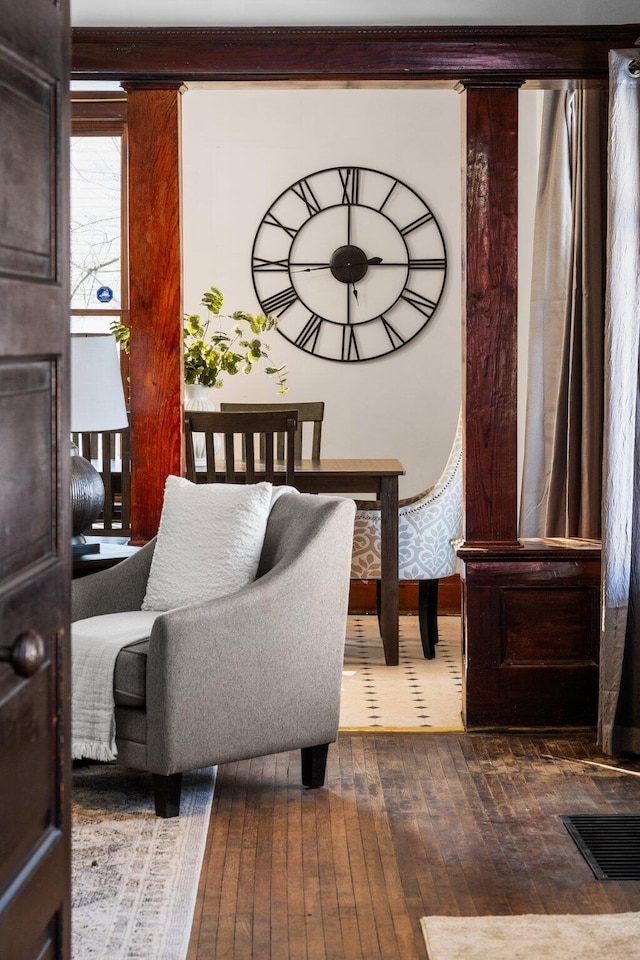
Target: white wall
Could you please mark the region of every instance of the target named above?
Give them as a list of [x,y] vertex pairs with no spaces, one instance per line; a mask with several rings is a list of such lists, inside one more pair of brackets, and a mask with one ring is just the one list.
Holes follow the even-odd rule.
[[[417,337],[391,355],[361,363],[343,363],[317,358],[295,347],[275,331],[267,338],[275,361],[288,364],[289,401],[325,400],[323,455],[330,457],[398,457],[407,473],[401,482],[401,496],[415,493],[437,480],[451,446],[460,405],[461,375],[461,194],[460,96],[452,90],[288,89],[227,88],[190,88],[183,97],[183,166],[185,311],[198,312],[201,293],[213,284],[225,293],[225,309],[261,312],[251,280],[251,248],[260,220],[281,191],[303,176],[326,167],[342,165],[364,166],[387,172],[409,184],[431,206],[444,235],[450,263],[444,292],[435,314]],[[257,370],[250,377],[227,378],[223,389],[210,392],[213,400],[271,401],[279,399],[272,381]]]
[[[414,188],[429,203],[442,229],[448,253],[448,273],[444,293],[434,316],[415,339],[390,356],[361,363],[341,363],[317,358],[298,349],[275,332],[268,339],[275,362],[286,362],[289,370],[289,401],[324,400],[326,404],[322,454],[328,457],[396,457],[405,465],[406,475],[401,481],[401,496],[413,495],[437,480],[451,446],[461,398],[461,217],[462,213],[461,98],[454,90],[412,89],[293,89],[192,84],[183,97],[183,167],[185,311],[198,312],[201,293],[213,284],[225,293],[225,310],[261,311],[251,280],[250,262],[253,239],[262,217],[279,193],[302,176],[333,165],[360,165],[391,173]],[[537,163],[537,93],[527,91],[520,96],[521,135],[520,204],[520,337],[523,354],[521,394],[526,387],[526,349],[533,206]],[[278,400],[274,384],[258,370],[249,377],[228,378],[222,390],[211,391],[212,400],[267,401]]]

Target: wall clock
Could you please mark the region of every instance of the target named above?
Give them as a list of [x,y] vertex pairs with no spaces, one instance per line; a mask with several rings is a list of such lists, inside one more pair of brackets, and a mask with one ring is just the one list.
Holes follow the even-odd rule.
[[441,230],[428,204],[412,189],[393,175],[364,167],[334,167],[311,173],[284,190],[266,212],[257,230],[252,251],[252,274],[255,291],[263,311],[279,318],[278,331],[295,346],[315,356],[345,362],[365,361],[392,353],[406,345],[427,325],[442,296],[446,273],[446,250]]

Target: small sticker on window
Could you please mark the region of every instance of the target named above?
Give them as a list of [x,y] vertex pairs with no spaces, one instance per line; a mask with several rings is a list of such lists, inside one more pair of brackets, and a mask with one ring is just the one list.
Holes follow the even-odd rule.
[[110,302],[113,298],[113,291],[110,287],[106,286],[101,286],[97,291],[96,295],[98,300],[102,303],[106,303]]

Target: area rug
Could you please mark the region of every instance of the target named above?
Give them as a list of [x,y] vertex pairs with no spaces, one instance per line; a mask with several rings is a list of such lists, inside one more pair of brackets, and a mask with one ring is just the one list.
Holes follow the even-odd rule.
[[602,915],[534,915],[479,917],[423,917],[421,924],[427,948],[428,960],[530,960],[640,960],[640,912]]
[[461,716],[462,678],[461,619],[454,616],[440,617],[438,623],[439,639],[434,660],[425,660],[421,646],[417,616],[400,616],[399,666],[386,666],[377,617],[369,615],[348,617],[341,700],[340,729],[345,731],[438,732],[461,731],[463,727]]
[[75,767],[73,774],[72,839],[72,960],[184,960],[187,952],[215,782],[215,767],[184,775],[180,817],[162,820],[154,814],[150,775],[109,764],[90,763]]

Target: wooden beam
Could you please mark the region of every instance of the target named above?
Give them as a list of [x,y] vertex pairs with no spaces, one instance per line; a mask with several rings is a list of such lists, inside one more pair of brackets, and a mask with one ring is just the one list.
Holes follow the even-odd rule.
[[464,360],[465,538],[466,544],[517,543],[517,252],[518,226],[518,83],[501,85],[490,81],[465,83],[466,155],[466,215],[464,225],[465,272],[463,285],[465,356]]
[[129,79],[230,80],[399,79],[447,79],[454,81],[468,78],[524,76],[530,81],[607,79],[608,50],[633,45],[640,32],[640,24],[600,25],[476,27],[378,27],[102,28],[74,28],[73,33],[72,77]]
[[180,207],[180,161],[181,86],[168,80],[164,85],[127,84],[129,144],[130,277],[131,341],[130,366],[131,392],[131,448],[133,465],[131,488],[132,543],[148,541],[157,533],[167,474],[182,474],[182,297]]

